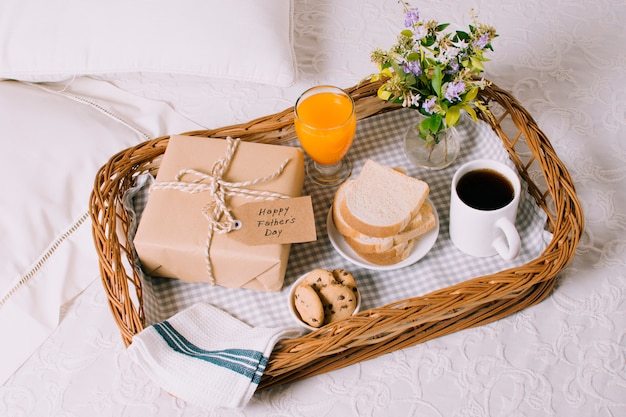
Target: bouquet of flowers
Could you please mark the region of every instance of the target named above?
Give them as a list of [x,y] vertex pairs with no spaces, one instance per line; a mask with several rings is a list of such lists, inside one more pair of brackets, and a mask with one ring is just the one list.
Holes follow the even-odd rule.
[[404,106],[417,109],[425,118],[419,125],[420,137],[429,145],[438,143],[440,132],[457,124],[463,111],[467,112],[476,121],[475,107],[488,114],[488,110],[477,97],[478,91],[489,84],[480,75],[484,70],[485,52],[492,49],[491,41],[498,36],[493,27],[476,22],[476,17],[472,10],[473,24],[469,26],[469,31],[445,32],[450,24],[421,20],[419,10],[400,0],[405,10],[405,29],[401,31],[397,43],[388,52],[378,49],[371,53],[371,60],[378,65],[379,73],[372,76],[372,81],[385,80],[378,91],[378,97],[384,100],[400,103]]

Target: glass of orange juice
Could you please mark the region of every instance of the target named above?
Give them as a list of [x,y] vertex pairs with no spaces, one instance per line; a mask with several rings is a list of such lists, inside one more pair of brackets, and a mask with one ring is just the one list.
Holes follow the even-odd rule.
[[297,135],[301,145],[311,160],[307,165],[307,175],[316,183],[322,185],[336,185],[342,183],[350,176],[352,169],[352,164],[346,156],[354,138],[356,129],[356,114],[354,101],[348,93],[338,87],[323,85],[308,89],[296,101],[294,122]]

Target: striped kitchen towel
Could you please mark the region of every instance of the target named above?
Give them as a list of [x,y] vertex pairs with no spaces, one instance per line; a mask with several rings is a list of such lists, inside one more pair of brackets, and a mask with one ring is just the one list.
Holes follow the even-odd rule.
[[218,308],[205,303],[197,303],[166,320],[147,327],[133,338],[133,342],[128,349],[129,356],[156,384],[171,394],[189,403],[212,409],[223,407],[232,408],[242,408],[249,402],[259,383],[274,346],[280,339],[301,336],[301,330],[293,328],[275,328],[251,327]]

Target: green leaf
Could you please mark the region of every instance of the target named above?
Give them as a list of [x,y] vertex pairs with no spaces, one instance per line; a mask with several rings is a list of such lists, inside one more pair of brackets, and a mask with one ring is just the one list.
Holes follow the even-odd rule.
[[461,109],[460,106],[456,105],[455,106],[451,106],[448,110],[445,117],[446,123],[447,126],[450,127],[455,126],[458,122],[460,118],[461,113]]
[[484,67],[481,60],[476,57],[471,57],[471,63],[474,68],[479,70],[480,71],[484,71]]
[[442,116],[438,114],[434,114],[422,121],[422,128],[433,133],[436,133],[440,128],[442,124]]
[[438,31],[436,32],[442,31],[447,28],[450,24],[448,23],[443,23],[438,25],[435,30]]
[[441,66],[437,65],[435,65],[433,69],[433,79],[432,77],[431,84],[433,89],[437,96],[441,96],[442,78],[442,70]]
[[464,100],[462,101],[466,102],[470,102],[475,99],[478,93],[479,89],[477,87],[473,87],[475,88],[470,89],[465,96]]
[[402,69],[398,64],[397,62],[392,62],[391,65],[392,68],[394,73],[397,74],[403,74],[403,70]]
[[419,127],[420,129],[420,137],[428,143],[438,143],[438,138],[437,134],[442,126],[442,116],[438,114],[434,114],[427,118],[422,121]]
[[471,116],[474,121],[476,121],[478,120],[477,115],[473,107],[468,105],[463,105],[462,108],[464,110]]
[[469,34],[467,32],[458,30],[457,32],[456,30],[456,36],[457,34],[458,38],[465,41],[469,41],[471,38]]
[[385,85],[381,85],[377,91],[377,95],[379,99],[386,101],[390,100],[392,98],[392,94],[389,91],[385,90]]
[[411,30],[407,29],[401,31],[401,35],[406,36],[404,37],[409,37],[409,38],[413,36],[413,32]]
[[418,61],[420,57],[420,53],[414,51],[410,53],[406,56],[407,61]]

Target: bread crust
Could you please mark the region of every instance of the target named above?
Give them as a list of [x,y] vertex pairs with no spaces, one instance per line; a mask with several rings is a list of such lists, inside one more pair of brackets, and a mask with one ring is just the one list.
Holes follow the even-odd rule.
[[400,232],[393,236],[382,238],[371,237],[355,232],[350,235],[343,235],[345,240],[353,249],[359,253],[372,253],[383,252],[389,250],[393,247],[409,240],[418,238],[430,230],[436,225],[436,221],[432,206],[427,200],[420,209],[417,215],[412,218],[410,223]]
[[373,253],[361,253],[357,252],[363,259],[373,264],[383,266],[387,266],[395,264],[404,260],[409,256],[415,244],[416,239],[412,239],[408,241],[395,246],[386,251]]
[[345,237],[358,238],[364,235],[363,234],[355,230],[350,226],[346,223],[341,214],[339,208],[344,195],[347,188],[354,180],[348,180],[340,185],[337,190],[335,194],[333,199],[332,210],[333,222],[337,231]]

